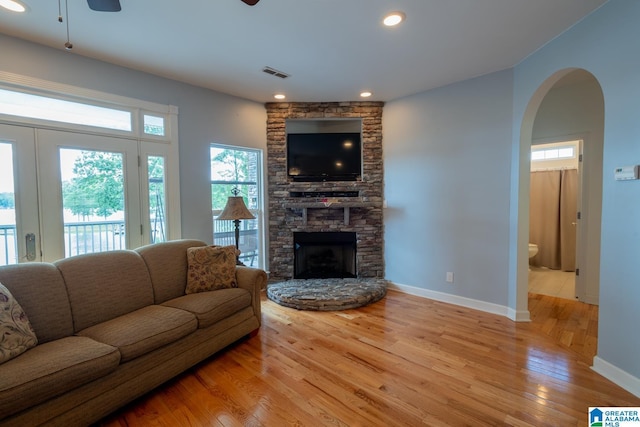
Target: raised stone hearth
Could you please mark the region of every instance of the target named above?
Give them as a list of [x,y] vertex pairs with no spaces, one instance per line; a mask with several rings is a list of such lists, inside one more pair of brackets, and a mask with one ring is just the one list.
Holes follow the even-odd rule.
[[267,285],[267,295],[269,299],[281,305],[302,310],[328,311],[349,309],[364,306],[380,300],[386,295],[387,281],[383,279],[323,279],[291,280]]
[[[329,103],[267,103],[267,142],[269,242],[269,273],[271,282],[294,279],[294,232],[354,232],[356,236],[356,266],[358,278],[384,278],[383,233],[383,187],[382,118],[383,102],[333,102]],[[299,120],[306,121],[312,120],[347,121],[356,122],[361,126],[362,144],[362,175],[360,180],[351,182],[294,182],[287,176],[286,161],[286,139],[287,121]],[[318,197],[295,197],[300,194],[318,194]],[[321,196],[330,193],[331,197]]]

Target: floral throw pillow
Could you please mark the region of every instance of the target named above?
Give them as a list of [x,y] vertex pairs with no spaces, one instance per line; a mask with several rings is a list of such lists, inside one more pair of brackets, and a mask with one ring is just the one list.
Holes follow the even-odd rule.
[[37,338],[33,329],[29,322],[25,312],[7,288],[0,283],[0,363],[6,362],[33,347],[37,345]]
[[188,271],[187,274],[187,282],[185,293],[189,294],[227,288],[237,287],[235,275],[236,269],[236,250],[235,246],[207,246],[203,247],[187,248]]

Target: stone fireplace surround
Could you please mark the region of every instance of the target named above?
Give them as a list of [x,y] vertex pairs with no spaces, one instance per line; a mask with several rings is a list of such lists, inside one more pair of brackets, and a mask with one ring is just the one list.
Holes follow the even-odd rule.
[[[383,194],[382,121],[383,102],[323,102],[319,103],[267,103],[267,143],[269,243],[269,266],[271,282],[293,279],[294,264],[293,232],[328,232],[347,231],[356,233],[357,255],[356,264],[358,278],[384,278],[383,233],[383,215],[382,210]],[[363,172],[361,181],[351,182],[294,182],[287,176],[286,163],[286,121],[295,119],[308,120],[323,120],[360,119],[362,128]],[[357,197],[312,197],[292,197],[293,193],[310,193],[355,194]]]

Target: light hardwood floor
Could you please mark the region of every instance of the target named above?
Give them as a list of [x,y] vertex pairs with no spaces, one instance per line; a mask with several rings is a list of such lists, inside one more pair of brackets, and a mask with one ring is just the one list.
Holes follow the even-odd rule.
[[589,331],[567,338],[556,332],[584,322],[583,317],[589,318],[589,309],[574,316],[568,312],[581,305],[576,306],[554,309],[552,297],[530,295],[533,323],[514,323],[506,318],[396,292],[390,291],[385,299],[369,306],[354,310],[327,312],[299,311],[282,307],[265,299],[263,305],[263,325],[258,336],[241,341],[104,420],[102,426],[416,426],[420,425],[435,426],[586,426],[589,406],[640,406],[640,400],[591,370],[592,346],[580,337],[593,334],[593,325],[574,329]]

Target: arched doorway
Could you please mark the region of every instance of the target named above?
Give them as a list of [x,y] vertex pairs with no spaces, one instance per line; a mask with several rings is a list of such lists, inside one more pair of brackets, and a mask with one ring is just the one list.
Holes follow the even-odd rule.
[[530,155],[532,144],[573,139],[582,141],[582,157],[578,201],[579,218],[575,220],[578,238],[576,245],[576,277],[575,296],[578,301],[597,305],[599,297],[600,229],[602,202],[602,161],[604,130],[604,99],[600,85],[592,74],[582,69],[566,69],[553,74],[541,85],[531,98],[522,121],[520,147],[520,183],[518,219],[520,230],[518,244],[518,274],[517,285],[519,302],[526,301],[529,289],[528,254],[530,179]]

